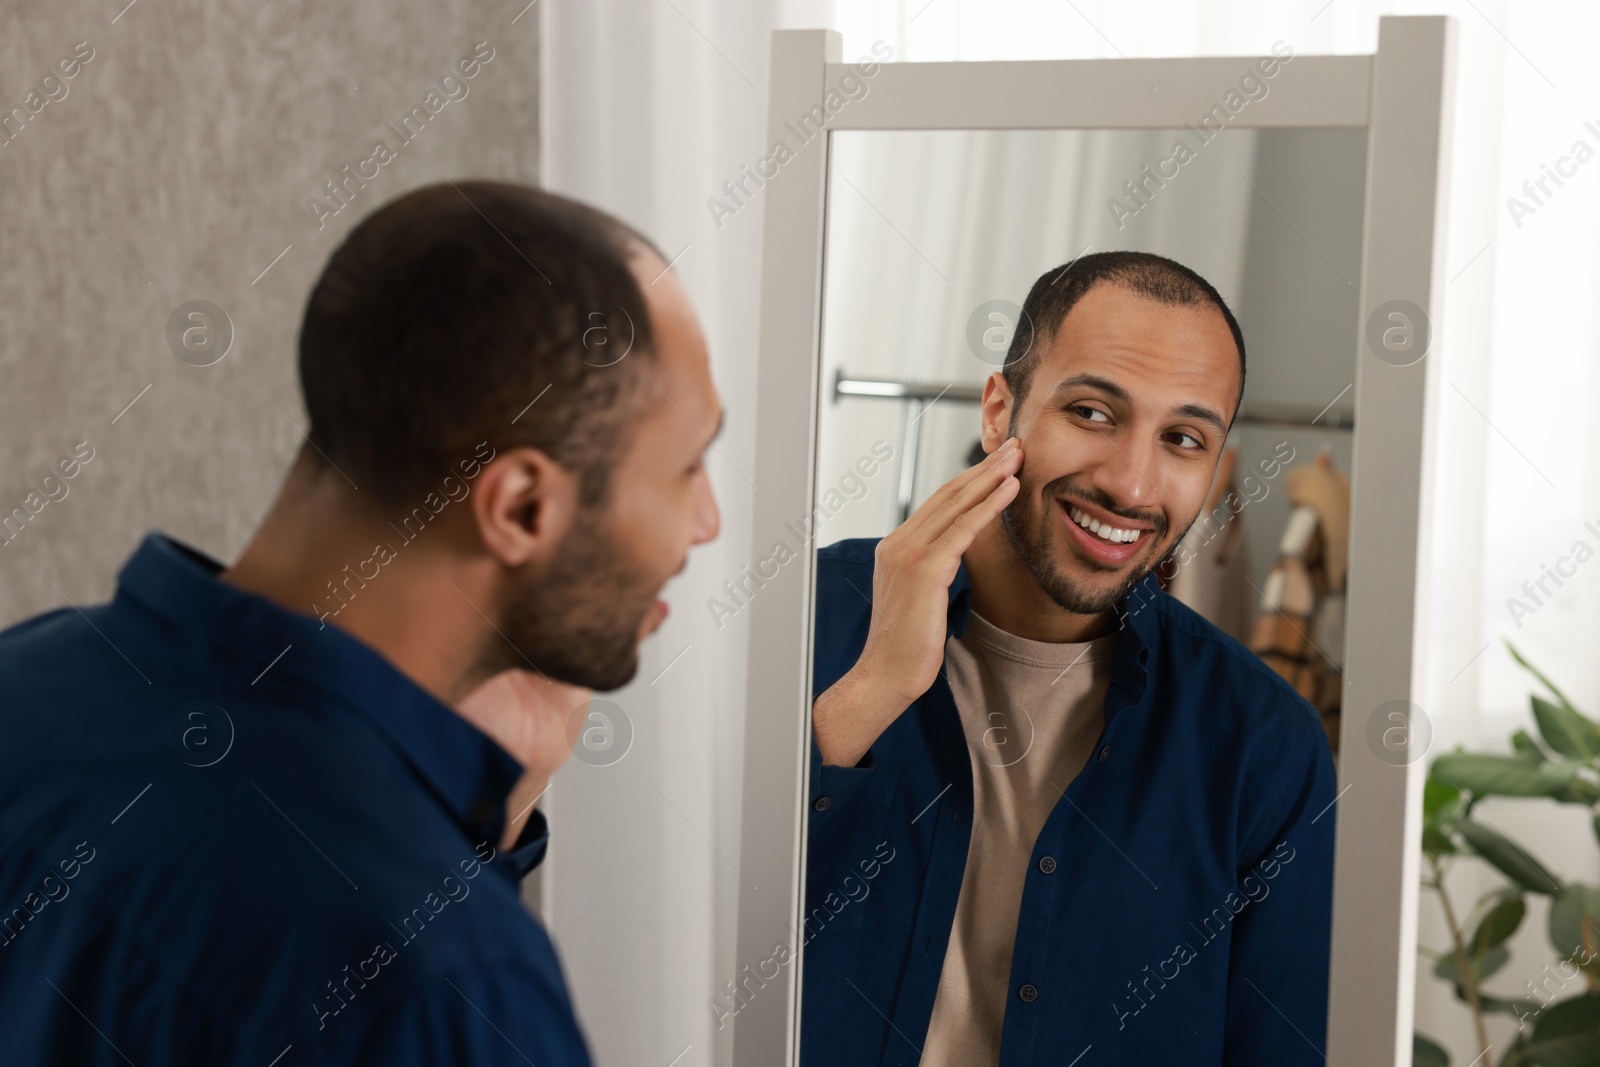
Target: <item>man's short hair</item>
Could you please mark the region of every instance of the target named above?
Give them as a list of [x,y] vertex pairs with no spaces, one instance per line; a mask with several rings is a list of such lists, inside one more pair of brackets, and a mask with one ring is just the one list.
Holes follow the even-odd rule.
[[1023,316],[1015,329],[1002,373],[1013,395],[1015,408],[1019,410],[1043,352],[1050,347],[1062,323],[1078,301],[1098,283],[1115,283],[1160,303],[1173,306],[1211,306],[1220,311],[1230,330],[1238,352],[1241,379],[1235,414],[1244,394],[1245,348],[1241,329],[1231,311],[1215,288],[1196,272],[1166,257],[1137,251],[1106,251],[1082,256],[1041,274],[1030,290],[1022,307]]
[[627,428],[650,378],[638,361],[655,359],[652,322],[629,259],[643,249],[660,254],[650,241],[609,215],[569,199],[523,185],[491,181],[464,181],[422,187],[380,207],[356,226],[331,256],[309,298],[299,337],[299,373],[310,424],[308,439],[322,458],[387,507],[416,504],[487,441],[496,451],[531,445],[576,473],[584,506],[598,506],[608,498],[612,471],[631,438]]

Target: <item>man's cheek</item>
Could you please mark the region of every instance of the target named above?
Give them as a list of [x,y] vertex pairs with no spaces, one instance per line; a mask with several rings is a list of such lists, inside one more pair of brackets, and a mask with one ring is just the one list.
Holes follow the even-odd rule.
[[1055,506],[1048,490],[1048,483],[1043,480],[1031,478],[1025,458],[1015,475],[1018,480],[1018,489],[1006,509],[1014,516],[1025,517],[1036,522],[1041,515],[1049,518],[1050,510]]

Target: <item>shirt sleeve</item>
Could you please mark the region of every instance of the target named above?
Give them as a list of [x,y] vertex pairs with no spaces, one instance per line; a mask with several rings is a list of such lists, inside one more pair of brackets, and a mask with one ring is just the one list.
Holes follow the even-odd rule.
[[[808,940],[821,928],[836,930],[860,926],[865,909],[860,906],[839,910],[839,888],[846,876],[870,869],[882,856],[887,818],[899,778],[892,740],[881,734],[855,766],[825,765],[813,731],[809,730],[809,750],[805,932]],[[870,602],[842,568],[849,568],[868,578],[865,588],[870,589],[870,568],[859,568],[859,562],[829,558],[830,548],[819,553],[812,704],[857,661],[870,623]],[[860,551],[869,551],[871,546],[863,543]]]
[[379,1015],[353,1063],[405,1067],[525,1067],[530,1063],[543,1067],[590,1067],[589,1051],[564,988],[553,988],[545,978],[519,964],[504,964],[475,970],[465,969],[435,975]]
[[812,799],[822,795],[847,794],[863,786],[870,777],[875,765],[875,756],[872,746],[854,767],[824,764],[813,730],[810,739],[810,782]]
[[[812,704],[846,673],[859,657],[870,618],[870,601],[839,568],[844,565],[827,557],[828,549],[819,551]],[[885,776],[875,770],[876,752],[882,747],[876,740],[855,766],[824,765],[813,729],[809,730],[809,800],[812,806],[812,820],[814,827],[819,814],[835,811],[842,813],[851,808],[863,794],[871,791],[873,780]],[[847,596],[838,588],[845,584],[853,590]],[[864,616],[860,609],[862,603],[868,609]],[[819,809],[818,800],[828,798]]]
[[854,767],[823,764],[820,750],[813,735],[810,744],[809,841],[813,860],[834,850],[851,855],[861,854],[863,847],[869,855],[880,839],[898,773],[878,766],[872,747]]
[[856,767],[824,766],[814,738],[811,743],[811,789],[808,822],[804,931],[807,942],[823,930],[844,930],[861,926],[865,907],[844,908],[839,892],[847,877],[876,869],[876,862],[883,859],[882,846],[887,844],[886,823],[899,775],[893,768],[877,766],[871,750]]
[[1304,719],[1285,755],[1279,795],[1265,807],[1267,815],[1241,858],[1249,864],[1241,873],[1237,895],[1246,902],[1234,921],[1222,1062],[1233,1067],[1324,1067],[1329,983],[1336,774],[1325,733],[1307,709],[1297,709],[1294,720]]

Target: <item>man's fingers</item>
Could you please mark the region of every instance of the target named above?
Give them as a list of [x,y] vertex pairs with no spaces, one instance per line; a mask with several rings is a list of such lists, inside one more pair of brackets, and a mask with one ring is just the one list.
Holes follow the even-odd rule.
[[917,530],[916,540],[929,544],[938,542],[956,521],[988,499],[997,487],[1020,470],[1021,447],[1017,444],[1003,454],[999,452],[978,467],[976,476],[969,480],[939,506]]
[[1001,469],[1013,462],[1021,448],[1014,438],[1009,440],[983,461],[960,473],[942,486],[919,507],[907,524],[907,533],[917,543],[931,543],[937,540],[957,515],[988,494],[1009,472]]
[[1020,450],[1015,438],[1011,438],[983,460],[961,472],[938,488],[922,505],[918,507],[900,528],[909,537],[914,534],[927,534],[913,538],[920,541],[933,541],[948,524],[948,518],[941,523],[936,532],[924,532],[923,527],[938,514],[949,501],[975,482],[982,480],[1013,451]]
[[979,531],[996,517],[1015,497],[1020,488],[1020,483],[1014,475],[1008,475],[984,498],[958,516],[937,542],[941,553],[960,557],[971,544]]

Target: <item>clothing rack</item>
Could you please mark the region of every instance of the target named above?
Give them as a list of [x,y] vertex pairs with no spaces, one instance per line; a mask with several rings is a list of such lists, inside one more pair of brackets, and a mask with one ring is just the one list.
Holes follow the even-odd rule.
[[[904,422],[897,489],[900,523],[909,518],[920,442],[919,421],[923,412],[939,400],[973,404],[981,402],[983,387],[978,385],[848,377],[842,369],[836,372],[832,399],[836,403],[843,397],[861,397],[899,400],[903,404]],[[1330,411],[1326,408],[1314,413],[1310,407],[1257,405],[1240,411],[1235,418],[1235,425],[1272,426],[1295,429],[1354,430],[1354,413]]]

